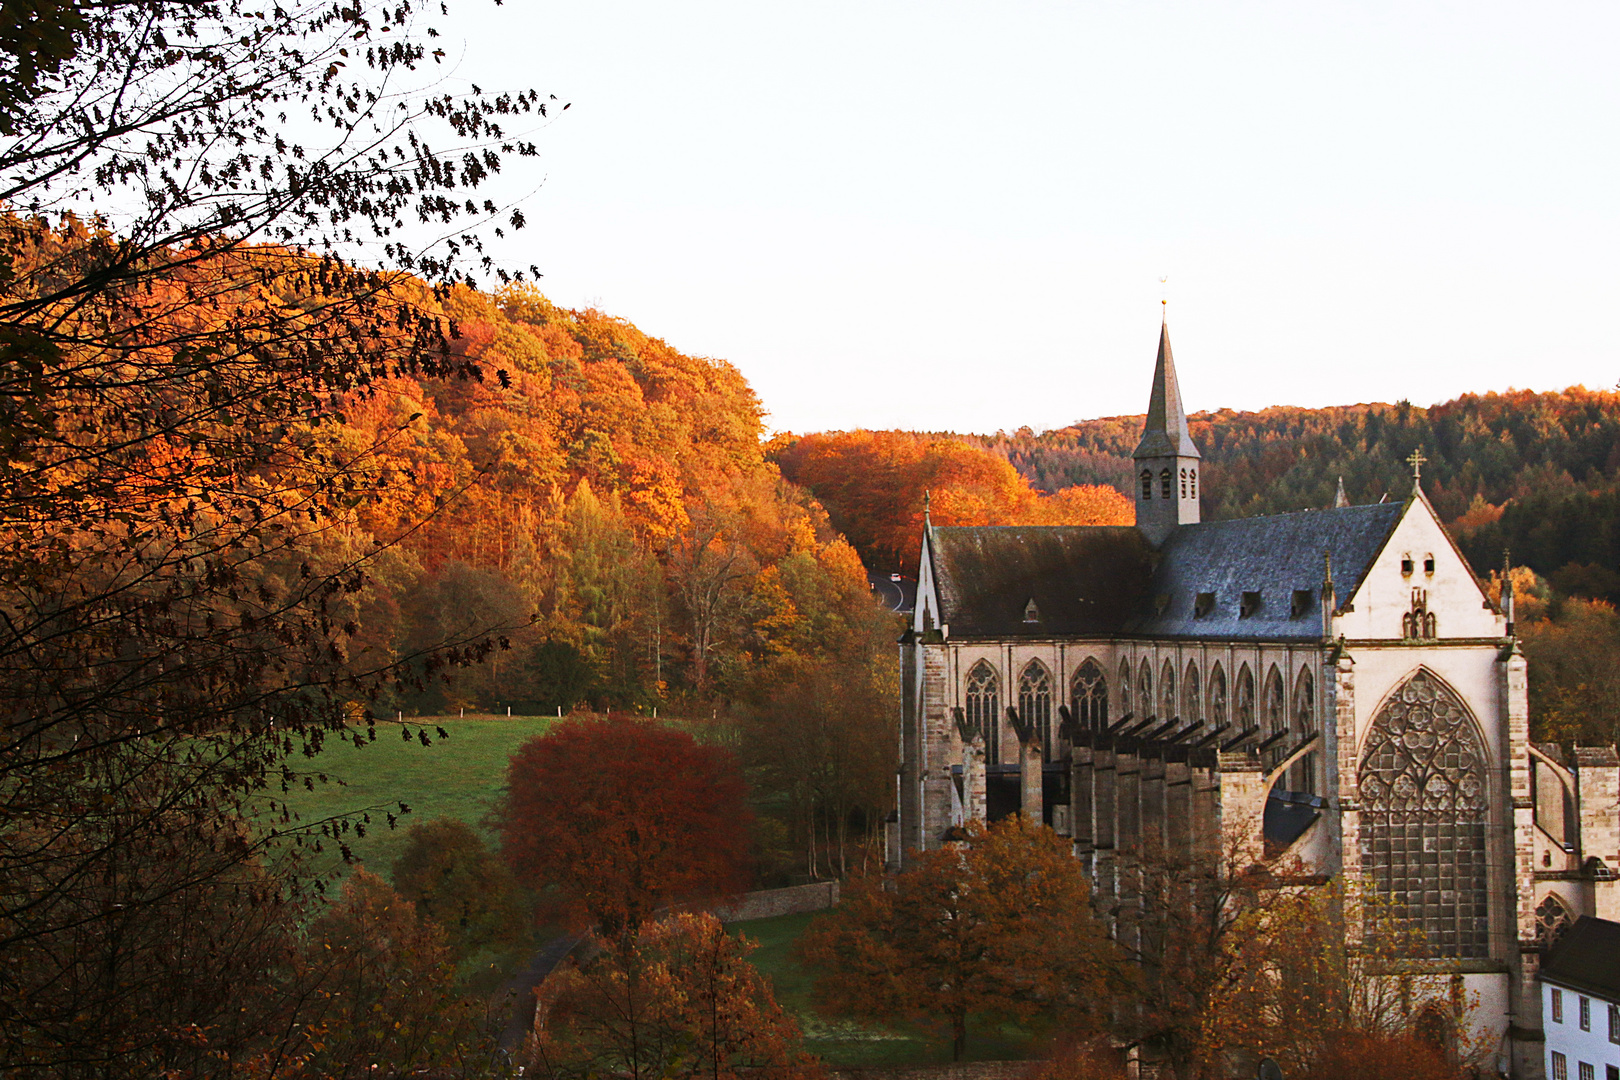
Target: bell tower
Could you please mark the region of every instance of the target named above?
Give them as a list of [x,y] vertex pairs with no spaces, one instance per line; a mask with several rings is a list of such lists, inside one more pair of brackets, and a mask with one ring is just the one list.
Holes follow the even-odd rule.
[[1133,456],[1135,463],[1134,492],[1136,525],[1153,547],[1160,547],[1178,526],[1200,522],[1199,497],[1201,455],[1190,437],[1173,360],[1166,322],[1161,325],[1161,335],[1144,432]]

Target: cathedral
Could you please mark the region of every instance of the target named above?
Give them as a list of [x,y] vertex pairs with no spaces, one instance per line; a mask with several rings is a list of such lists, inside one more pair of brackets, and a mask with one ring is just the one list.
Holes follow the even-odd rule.
[[1200,522],[1201,455],[1188,430],[1167,329],[1162,328],[1144,432],[1134,454],[1135,526],[924,527],[912,625],[901,641],[902,706],[898,814],[890,864],[943,844],[964,822],[1022,814],[1067,836],[1104,895],[1145,845],[1192,857],[1243,848],[1258,862],[1296,868],[1296,880],[1364,882],[1420,930],[1427,947],[1411,961],[1420,971],[1449,974],[1466,989],[1475,1041],[1496,1047],[1496,1069],[1518,1078],[1545,1076],[1538,964],[1544,945],[1581,914],[1620,921],[1620,766],[1613,748],[1560,749],[1529,741],[1526,659],[1516,642],[1511,587],[1494,604],[1422,493],[1420,453],[1413,455],[1410,494],[1371,505],[1350,505],[1341,491],[1334,507],[1232,521]]

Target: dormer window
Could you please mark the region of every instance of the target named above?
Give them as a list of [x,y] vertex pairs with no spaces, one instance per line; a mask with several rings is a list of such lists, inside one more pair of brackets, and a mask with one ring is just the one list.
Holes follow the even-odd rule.
[[1428,554],[1424,560],[1424,574],[1432,576],[1435,572],[1435,560],[1433,554]]
[[1031,597],[1026,604],[1024,611],[1023,619],[1024,623],[1039,623],[1039,615],[1037,605]]
[[1208,616],[1213,612],[1215,605],[1215,594],[1211,592],[1201,592],[1196,595],[1194,607],[1194,618],[1203,618]]
[[1240,604],[1240,618],[1247,618],[1257,613],[1262,605],[1261,591],[1255,590],[1253,591],[1243,591]]
[[1414,562],[1410,554],[1403,556],[1401,563],[1401,572],[1403,576],[1411,576],[1414,572]]
[[1292,592],[1291,611],[1291,618],[1300,618],[1309,612],[1311,606],[1312,592],[1307,589],[1297,589]]
[[1141,488],[1141,498],[1146,501],[1152,499],[1152,473],[1148,470],[1144,470],[1141,474],[1140,478]]

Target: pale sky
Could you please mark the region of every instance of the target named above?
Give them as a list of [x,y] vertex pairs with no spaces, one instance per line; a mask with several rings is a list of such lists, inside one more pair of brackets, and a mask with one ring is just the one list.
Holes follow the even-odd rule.
[[873,427],[974,431],[1052,428],[1083,418],[1144,410],[1164,289],[1188,409],[1409,399],[1424,406],[1469,390],[1614,386],[1620,370],[1620,5],[1609,3],[920,3],[638,2],[634,0],[456,0],[447,44],[457,75],[490,89],[534,87],[573,106],[536,132],[542,156],[523,175],[529,224],[508,259],[540,265],[543,289],[560,304],[601,307],[688,353],[730,360],[751,380],[778,431]]

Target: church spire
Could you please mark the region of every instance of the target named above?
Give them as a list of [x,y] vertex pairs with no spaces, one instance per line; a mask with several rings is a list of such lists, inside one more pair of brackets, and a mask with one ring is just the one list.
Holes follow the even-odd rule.
[[1172,354],[1166,321],[1161,324],[1161,334],[1146,421],[1142,437],[1134,453],[1134,458],[1173,456],[1197,459],[1201,457],[1190,437]]
[[1339,476],[1333,508],[1345,508],[1351,505],[1347,497],[1342,476]]
[[1155,548],[1163,544],[1178,527],[1200,522],[1200,499],[1198,477],[1201,455],[1191,439],[1180,392],[1166,324],[1162,323],[1157,360],[1143,435],[1133,455],[1137,472],[1135,488],[1135,518],[1138,529]]

